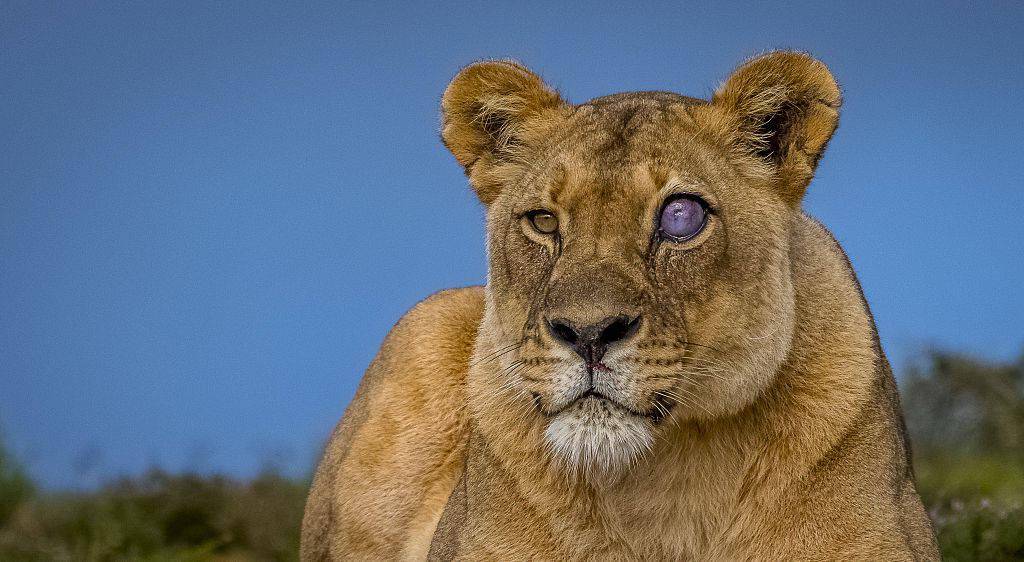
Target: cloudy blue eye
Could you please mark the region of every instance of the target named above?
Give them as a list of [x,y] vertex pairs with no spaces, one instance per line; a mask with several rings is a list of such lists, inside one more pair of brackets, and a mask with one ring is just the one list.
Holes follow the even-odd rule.
[[706,224],[707,220],[706,204],[698,197],[691,195],[681,195],[669,200],[662,209],[659,219],[659,231],[668,238],[678,241],[689,240],[701,232]]

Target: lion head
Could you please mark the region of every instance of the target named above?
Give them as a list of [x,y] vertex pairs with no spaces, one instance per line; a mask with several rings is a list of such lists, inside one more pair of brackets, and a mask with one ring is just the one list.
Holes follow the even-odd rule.
[[707,101],[665,92],[620,93],[576,105],[567,102],[533,73],[513,61],[489,61],[471,65],[458,74],[444,93],[442,139],[465,170],[487,212],[488,278],[485,310],[475,361],[489,365],[479,400],[514,423],[534,424],[551,455],[572,470],[590,474],[617,472],[651,452],[660,434],[679,422],[725,417],[745,410],[771,382],[789,352],[794,328],[794,291],[789,259],[791,230],[804,192],[839,118],[840,92],[826,66],[802,53],[775,52],[746,62]]

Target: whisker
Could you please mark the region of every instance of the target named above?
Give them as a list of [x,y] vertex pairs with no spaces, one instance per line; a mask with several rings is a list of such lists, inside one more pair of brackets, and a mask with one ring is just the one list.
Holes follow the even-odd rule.
[[470,366],[474,366],[478,364],[491,361],[500,357],[514,350],[522,347],[526,343],[523,341],[519,341],[519,342],[508,345],[498,349],[477,360],[470,363]]
[[698,396],[682,388],[676,388],[674,389],[669,389],[660,391],[668,396],[678,400],[682,403],[686,403],[688,408],[692,408],[696,405],[705,412],[708,416],[712,415],[705,405],[701,404],[700,402],[692,403],[688,400],[686,400],[681,396],[675,393],[674,391],[680,391],[688,398],[696,400]]
[[712,378],[717,380],[726,381],[731,380],[726,375],[732,372],[724,370],[690,369],[685,369],[680,371],[664,374],[649,375],[649,378],[653,380],[684,380],[693,377],[703,377]]
[[714,347],[707,345],[699,343],[686,340],[682,340],[679,342],[688,345],[709,349],[715,351],[719,353],[723,353],[722,351]]

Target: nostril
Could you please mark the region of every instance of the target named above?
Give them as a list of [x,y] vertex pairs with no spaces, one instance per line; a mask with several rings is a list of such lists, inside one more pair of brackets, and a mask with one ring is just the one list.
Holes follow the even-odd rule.
[[606,345],[622,340],[632,335],[638,329],[640,321],[640,317],[629,318],[625,316],[620,316],[613,319],[600,333],[599,338],[600,343]]
[[568,322],[560,319],[548,321],[551,332],[559,339],[571,345],[575,345],[578,341],[579,337],[575,330],[571,326]]

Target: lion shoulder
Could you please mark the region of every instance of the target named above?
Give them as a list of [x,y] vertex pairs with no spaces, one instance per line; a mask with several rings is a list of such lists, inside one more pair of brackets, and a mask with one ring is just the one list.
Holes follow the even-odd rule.
[[328,443],[312,484],[303,524],[302,555],[303,560],[325,559],[331,551],[362,552],[368,555],[392,556],[426,550],[435,522],[460,473],[467,420],[464,396],[465,376],[483,309],[483,290],[479,286],[438,292],[413,307],[390,331]]

